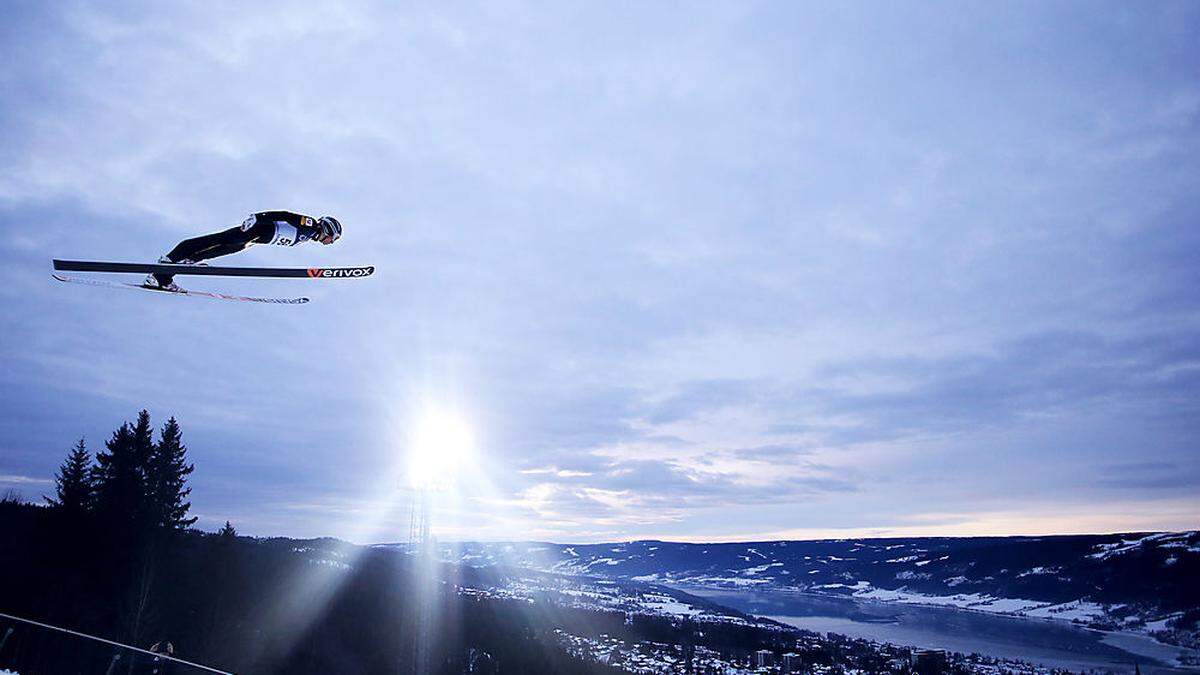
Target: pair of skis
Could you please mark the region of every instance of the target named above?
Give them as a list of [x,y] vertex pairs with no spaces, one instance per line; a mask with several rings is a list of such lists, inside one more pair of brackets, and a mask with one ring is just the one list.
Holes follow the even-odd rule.
[[[368,277],[374,273],[374,266],[321,268],[267,268],[204,266],[176,264],[155,264],[62,260],[54,259],[53,264],[55,272],[88,272],[153,274],[279,278],[337,279]],[[240,296],[184,289],[170,290],[134,283],[106,281],[53,273],[53,277],[62,282],[83,284],[103,287],[145,291],[223,300],[272,304],[304,304],[310,301],[307,297],[279,298]]]

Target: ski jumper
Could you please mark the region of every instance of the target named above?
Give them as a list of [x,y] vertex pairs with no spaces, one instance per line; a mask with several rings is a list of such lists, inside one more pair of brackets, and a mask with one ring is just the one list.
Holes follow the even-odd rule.
[[[314,240],[321,234],[316,219],[309,216],[287,211],[266,211],[252,214],[240,225],[223,231],[184,240],[164,256],[166,262],[177,263],[193,263],[239,252],[253,244],[267,244],[291,247],[306,241]],[[157,274],[153,276],[164,286],[171,283],[173,274]]]

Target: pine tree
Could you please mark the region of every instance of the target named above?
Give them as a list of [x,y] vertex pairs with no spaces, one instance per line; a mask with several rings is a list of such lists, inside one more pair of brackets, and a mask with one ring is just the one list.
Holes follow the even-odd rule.
[[52,506],[60,509],[66,514],[73,517],[81,516],[91,510],[93,499],[93,487],[91,471],[91,458],[86,448],[85,440],[81,438],[74,447],[67,459],[61,466],[55,479],[56,487],[56,498],[45,497],[46,501]]
[[149,489],[148,478],[155,447],[153,440],[153,429],[148,411],[144,409],[139,412],[137,420],[133,428],[133,454],[136,464],[143,479],[143,485]]
[[149,517],[156,526],[172,530],[184,529],[197,521],[196,517],[187,518],[191,504],[185,500],[192,490],[186,486],[186,477],[193,472],[195,466],[186,462],[186,447],[182,444],[180,427],[173,416],[163,426],[158,443],[153,445],[147,466],[147,484],[149,496]]
[[236,539],[237,533],[235,529],[228,520],[227,520],[223,528],[218,533],[221,542],[225,543]]
[[138,461],[134,427],[125,422],[106,443],[107,452],[97,452],[96,465],[93,471],[97,512],[107,526],[114,527],[131,527],[136,524],[142,511],[144,492],[144,481],[142,468]]

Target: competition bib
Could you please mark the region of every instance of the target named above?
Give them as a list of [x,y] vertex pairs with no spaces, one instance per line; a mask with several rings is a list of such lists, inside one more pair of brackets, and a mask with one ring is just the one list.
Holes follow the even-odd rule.
[[276,222],[274,236],[270,243],[271,245],[288,246],[292,246],[308,240],[310,235],[300,233],[295,226],[284,222]]
[[281,222],[276,222],[274,236],[270,243],[272,245],[287,246],[291,246],[297,243],[299,235],[296,227],[287,223]]

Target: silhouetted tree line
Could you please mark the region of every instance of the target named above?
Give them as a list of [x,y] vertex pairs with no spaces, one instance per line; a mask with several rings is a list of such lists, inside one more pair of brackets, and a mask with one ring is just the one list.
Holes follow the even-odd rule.
[[124,530],[130,534],[144,536],[185,529],[196,522],[196,517],[186,517],[191,505],[186,499],[190,491],[185,482],[195,467],[187,462],[180,427],[173,416],[163,425],[157,443],[153,438],[149,413],[142,409],[135,423],[124,423],[106,443],[106,452],[98,452],[93,463],[83,438],[79,440],[61,466],[55,479],[57,496],[44,498],[68,523],[77,525],[86,523],[113,531]]
[[[193,471],[178,422],[172,417],[161,427],[156,440],[148,411],[142,410],[134,421],[122,424],[93,458],[82,438],[74,445],[55,477],[55,495],[45,498],[46,508],[8,504],[4,510],[4,556],[0,556],[7,572],[2,605],[20,616],[20,610],[59,625],[100,630],[102,635],[145,647],[155,642],[153,626],[169,600],[164,582],[173,572],[173,550],[197,518],[190,516],[188,477]],[[65,665],[58,662],[26,665],[21,670],[51,672]],[[12,652],[21,644],[19,638],[4,646]]]
[[[179,424],[172,417],[155,434],[148,412],[142,411],[134,421],[121,425],[93,457],[83,439],[75,443],[55,475],[55,491],[41,506],[7,498],[0,502],[0,611],[145,648],[170,644],[176,657],[237,673],[530,673],[549,672],[612,673],[606,665],[582,663],[559,650],[550,637],[554,626],[504,604],[479,613],[477,601],[458,597],[452,584],[422,582],[417,593],[413,562],[393,552],[365,550],[331,540],[317,540],[323,548],[342,550],[355,564],[348,570],[321,564],[302,552],[308,548],[293,540],[240,537],[229,521],[216,535],[191,529],[188,477],[192,474]],[[74,673],[134,674],[199,672],[177,664],[153,662],[150,657],[0,618],[0,666],[27,675]],[[428,617],[419,613],[418,595],[425,598]],[[434,623],[422,632],[416,624],[424,620]],[[420,644],[410,636],[429,636]]]

